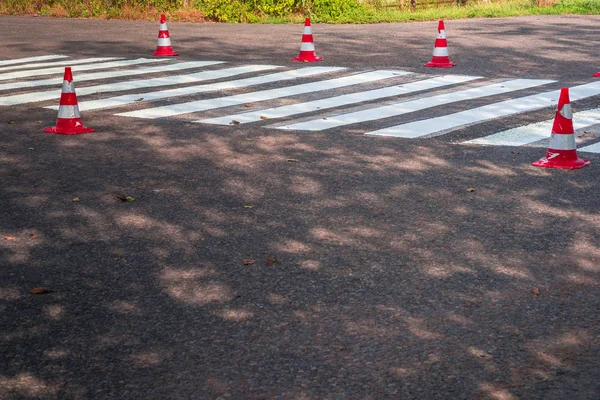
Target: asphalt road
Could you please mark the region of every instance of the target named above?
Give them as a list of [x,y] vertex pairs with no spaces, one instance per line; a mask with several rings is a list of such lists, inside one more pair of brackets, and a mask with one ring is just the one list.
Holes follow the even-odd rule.
[[[24,105],[0,109],[0,399],[475,399],[600,399],[600,155],[586,154],[593,165],[576,171],[538,169],[529,165],[543,155],[544,149],[456,145],[454,141],[500,130],[502,126],[551,118],[551,109],[492,121],[437,138],[418,140],[366,137],[350,130],[300,133],[254,127],[205,126],[174,119],[140,120],[89,111],[83,121],[98,132],[75,137],[41,133],[56,120],[56,111]],[[565,86],[591,82],[591,74],[600,70],[600,16],[537,17],[446,21],[454,74],[552,79]],[[53,54],[102,57],[147,57],[156,45],[157,23],[0,17],[1,59]],[[325,57],[323,64],[358,69],[395,68],[424,73],[422,65],[431,55],[436,22],[353,26],[313,25],[318,55]],[[301,26],[168,23],[180,60],[221,60],[236,63],[285,63],[298,52]],[[598,96],[574,104],[583,110],[598,106]],[[31,289],[50,288],[52,293],[33,295]],[[120,201],[114,194],[132,196],[136,201]]]

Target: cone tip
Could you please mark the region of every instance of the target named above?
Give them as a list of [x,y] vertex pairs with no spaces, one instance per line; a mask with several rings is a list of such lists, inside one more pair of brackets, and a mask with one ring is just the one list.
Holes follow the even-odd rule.
[[64,77],[64,81],[65,80],[69,82],[72,82],[73,80],[72,71],[71,67],[65,67]]
[[161,14],[160,19],[160,23],[163,24],[166,22],[166,16],[165,14]]
[[563,107],[561,106],[565,104],[570,104],[569,91],[569,89],[565,87],[566,88],[561,88],[558,107],[559,109]]
[[446,30],[445,29],[444,21],[443,20],[439,20],[438,27],[438,31]]
[[305,26],[310,26],[310,18],[308,17],[306,17],[305,22]]

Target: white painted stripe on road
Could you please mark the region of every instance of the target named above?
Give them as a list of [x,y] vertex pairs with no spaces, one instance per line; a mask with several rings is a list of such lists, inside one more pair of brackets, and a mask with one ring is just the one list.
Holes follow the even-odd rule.
[[[72,71],[80,70],[78,71],[92,69],[108,68],[113,66],[105,66],[107,64],[120,63],[118,64],[114,64],[114,66],[137,64],[143,63],[145,59],[132,60],[128,60],[109,63],[103,63],[93,64],[97,62],[112,60],[117,60],[120,58],[111,57],[107,58],[93,58],[77,60],[73,60],[67,63],[62,62],[60,63],[69,66],[73,66]],[[0,74],[0,80],[5,80],[22,78],[26,77],[47,75],[64,73],[64,67],[55,67],[36,70],[30,70]],[[81,64],[92,64],[90,65],[79,65]]]
[[333,116],[321,119],[306,121],[284,126],[277,127],[277,129],[318,131],[341,126],[397,116],[455,102],[475,99],[509,92],[551,83],[553,81],[545,80],[517,79],[498,83],[439,95],[402,102],[380,107],[367,109],[355,112]]
[[134,103],[139,101],[148,102],[154,101],[166,98],[182,96],[201,93],[205,92],[239,88],[273,82],[293,79],[342,70],[346,68],[332,67],[310,67],[297,70],[287,71],[255,77],[224,82],[186,87],[154,92],[131,94],[93,101],[83,102],[79,104],[81,110],[91,110],[103,108],[114,107]]
[[[137,69],[121,70],[113,71],[99,72],[74,76],[74,81],[79,82],[111,78],[124,76],[146,74],[148,69],[142,68]],[[40,80],[23,81],[0,84],[0,91],[5,90],[12,90],[21,88],[36,87],[62,84],[63,76],[58,77]],[[157,67],[150,68],[152,73],[155,72],[162,72],[166,66],[161,68]],[[168,60],[164,59],[158,59],[156,60],[150,60],[147,62],[158,61],[162,62]],[[79,72],[79,69],[74,69],[72,69]],[[102,68],[109,68],[105,66]]]
[[68,58],[68,56],[60,55],[47,55],[45,56],[40,56],[21,58],[20,59],[2,60],[0,62],[0,66],[10,65],[31,62],[49,60],[53,59]]
[[234,119],[242,124],[259,121],[265,118],[272,119],[312,112],[363,102],[401,95],[418,91],[428,90],[448,85],[462,83],[481,78],[477,77],[456,75],[448,75],[420,81],[412,82],[400,85],[378,89],[332,97],[309,102],[295,104],[287,106],[278,107],[238,114],[202,120],[192,122],[199,123],[227,125]]
[[263,101],[302,94],[350,86],[357,84],[372,82],[384,79],[388,79],[398,75],[399,71],[380,70],[346,76],[323,81],[309,83],[274,89],[217,98],[196,101],[123,113],[117,115],[152,119],[172,116],[242,104]]
[[579,152],[600,153],[600,142],[594,144],[582,147],[583,148],[578,149],[578,153]]
[[[185,78],[203,74],[211,73],[213,71],[205,71],[199,73],[150,79],[144,79],[78,88],[77,93],[78,97],[83,95],[115,91],[121,91],[166,85],[173,85],[190,82],[191,81]],[[187,62],[172,64],[164,66],[107,72],[103,77],[108,77],[136,75],[176,71],[186,69],[196,68],[214,64],[219,64],[222,62],[203,62]],[[37,102],[59,98],[61,93],[54,90],[37,92],[0,97],[0,106],[5,106]],[[82,79],[75,78],[78,83]]]
[[[121,83],[119,88],[111,84],[94,86],[78,89],[78,97],[80,92],[84,95],[102,92],[138,89],[190,83],[225,78],[246,73],[258,72],[271,69],[280,68],[279,66],[265,65],[249,65],[239,67],[210,71],[204,71],[192,74],[135,81]],[[81,111],[122,105],[123,98],[127,97],[135,101],[148,94],[137,94],[133,95],[129,94],[124,96],[106,99],[102,99],[79,103]],[[57,110],[58,106],[46,107]]]
[[[554,119],[539,122],[507,130],[488,136],[467,141],[463,144],[474,144],[500,146],[519,146],[529,144],[541,140],[550,138],[552,128]],[[573,125],[575,130],[585,128],[593,125],[600,124],[600,109],[593,109],[585,111],[574,113],[573,118]]]
[[[40,69],[44,67],[52,67],[69,66],[74,62],[71,60],[62,60],[60,61],[55,61],[39,63],[32,63],[20,65],[13,65],[5,67],[0,67],[0,72],[7,71],[20,70],[22,71],[27,70]],[[99,59],[101,60],[96,59],[96,61],[103,61],[110,60],[110,58]],[[83,59],[81,63],[86,63],[90,61],[83,61]]]
[[[368,134],[409,138],[420,137],[447,130],[488,120],[535,110],[556,105],[560,90],[548,92],[505,101],[476,108],[453,114],[421,121],[400,125],[368,133]],[[600,94],[600,81],[575,87],[569,89],[571,101]]]

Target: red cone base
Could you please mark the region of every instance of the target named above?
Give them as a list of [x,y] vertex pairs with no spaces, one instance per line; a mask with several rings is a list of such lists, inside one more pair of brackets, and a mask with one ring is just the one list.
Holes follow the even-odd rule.
[[305,52],[301,51],[298,57],[293,58],[292,61],[301,62],[316,62],[321,61],[324,59],[321,57],[317,57],[314,53],[314,51],[309,51]]
[[593,74],[593,77],[600,77],[600,72],[599,72],[595,74]]
[[577,156],[576,150],[556,150],[548,149],[547,156],[532,164],[532,166],[547,168],[552,168],[567,169],[571,170],[576,169],[580,169],[589,165],[591,161],[582,159]]
[[449,57],[437,57],[433,56],[431,61],[425,64],[426,68],[427,67],[450,68],[454,66],[456,66],[456,62],[451,62],[449,61]]
[[62,118],[58,118],[56,126],[44,129],[44,132],[57,134],[70,135],[83,134],[93,132],[95,132],[95,129],[89,128],[83,125],[80,118],[74,118],[70,119]]
[[171,46],[166,46],[164,47],[157,47],[156,51],[152,53],[152,55],[157,56],[178,56],[178,53],[174,51],[173,50]]

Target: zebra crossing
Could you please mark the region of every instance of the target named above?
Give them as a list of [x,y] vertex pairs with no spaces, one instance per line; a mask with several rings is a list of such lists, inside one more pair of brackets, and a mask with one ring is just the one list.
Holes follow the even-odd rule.
[[[143,119],[180,118],[195,124],[230,126],[247,125],[301,133],[353,127],[368,136],[387,136],[408,139],[439,137],[466,126],[556,106],[559,81],[541,79],[489,79],[484,77],[451,74],[434,76],[402,70],[374,70],[360,71],[331,66],[233,64],[220,61],[179,61],[161,58],[137,58],[101,57],[74,59],[64,55],[45,55],[0,61],[0,107],[27,105],[57,110],[64,66],[72,66],[80,111],[95,111],[123,117]],[[461,142],[466,145],[505,146],[539,146],[547,143],[553,123],[550,119]],[[576,131],[600,129],[600,108],[575,112],[573,120]],[[569,88],[572,102],[600,95],[600,79]],[[599,135],[585,133],[584,145],[578,151],[600,153],[600,142],[594,143]],[[435,118],[414,119],[423,110],[434,110]],[[451,106],[453,112],[444,112],[445,106]],[[135,78],[146,75],[158,75],[140,79]]]

